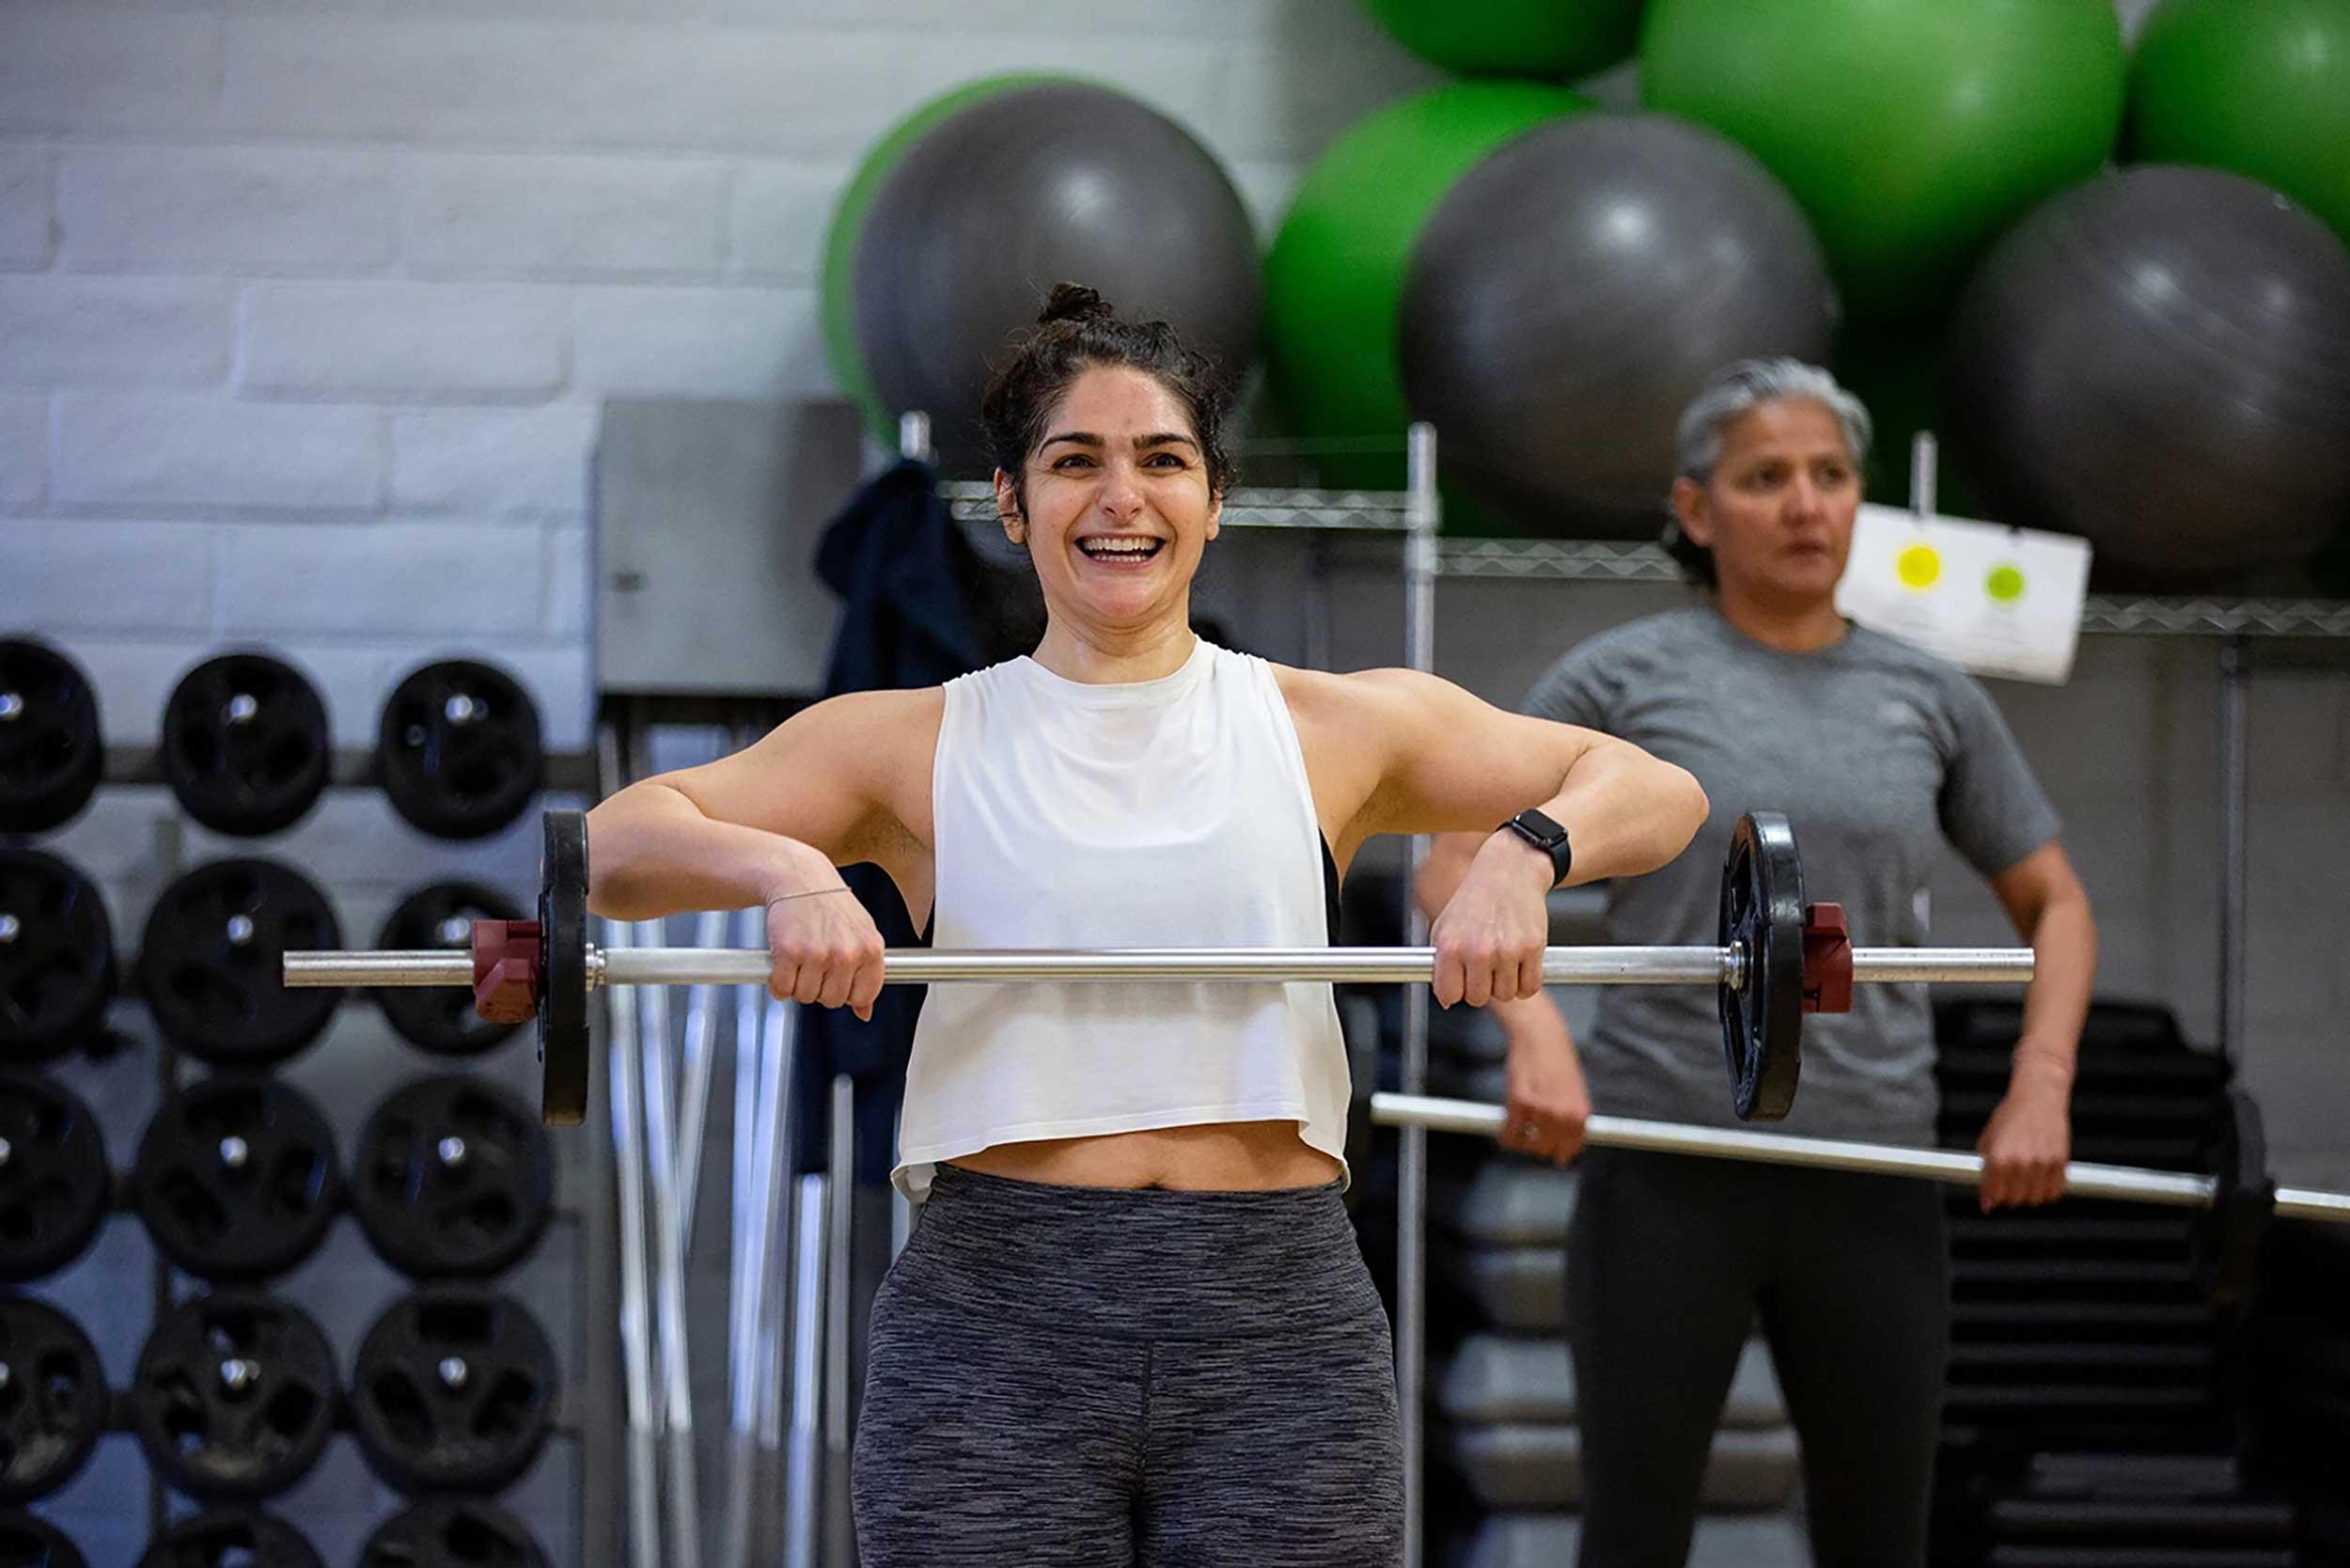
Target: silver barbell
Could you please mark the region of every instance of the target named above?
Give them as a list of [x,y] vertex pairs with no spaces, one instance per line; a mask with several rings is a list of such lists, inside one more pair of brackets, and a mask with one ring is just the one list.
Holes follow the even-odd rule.
[[[1980,1185],[1985,1166],[1982,1156],[1970,1152],[1861,1143],[1593,1115],[1587,1121],[1584,1137],[1588,1145],[1867,1173],[1916,1177],[1964,1187]],[[2212,1206],[2219,1185],[2213,1176],[2074,1161],[2065,1168],[2067,1195],[2200,1209]],[[1377,1124],[1498,1137],[1506,1120],[1506,1108],[1497,1105],[1381,1091],[1371,1096],[1371,1120]],[[2272,1212],[2282,1216],[2350,1224],[2350,1194],[2279,1186]]]
[[[1321,983],[1428,983],[1434,978],[1434,949],[1422,948],[1180,949],[948,950],[891,949],[884,955],[885,983],[1236,981]],[[1545,984],[1725,986],[1744,988],[1746,961],[1742,949],[1725,946],[1652,947],[1550,947],[1542,961]],[[472,987],[476,979],[470,953],[423,949],[362,952],[291,950],[284,954],[284,983],[290,987]],[[769,952],[754,949],[604,949],[590,944],[586,956],[589,989],[614,985],[744,984],[767,982],[775,964]],[[2033,977],[2034,955],[2029,949],[1851,949],[1853,980],[1870,983],[2024,983]]]

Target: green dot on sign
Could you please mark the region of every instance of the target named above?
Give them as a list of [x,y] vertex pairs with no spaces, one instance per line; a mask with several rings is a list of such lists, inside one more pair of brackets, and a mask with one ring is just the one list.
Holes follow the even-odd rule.
[[2003,563],[1994,568],[1986,579],[1985,588],[1990,598],[1998,603],[2013,603],[2023,597],[2026,590],[2026,580],[2022,570],[2011,563]]

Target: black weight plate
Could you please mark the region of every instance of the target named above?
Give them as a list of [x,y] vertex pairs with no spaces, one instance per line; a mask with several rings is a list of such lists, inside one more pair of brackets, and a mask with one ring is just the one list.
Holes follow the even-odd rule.
[[274,1516],[252,1510],[230,1508],[209,1511],[178,1524],[154,1539],[139,1560],[138,1568],[322,1568],[318,1553],[292,1528]]
[[552,1159],[547,1137],[519,1100],[481,1079],[447,1074],[410,1083],[388,1097],[370,1117],[360,1135],[352,1168],[352,1205],[368,1239],[387,1263],[413,1277],[471,1277],[494,1275],[518,1260],[536,1243],[552,1213]]
[[0,1055],[19,1060],[40,1060],[83,1043],[101,1027],[115,980],[116,953],[111,923],[97,886],[64,859],[32,849],[0,847]]
[[538,1456],[549,1430],[557,1380],[554,1352],[545,1335],[519,1301],[472,1287],[436,1287],[397,1300],[370,1328],[355,1360],[351,1397],[353,1430],[368,1461],[386,1482],[406,1492],[496,1493],[517,1479]]
[[159,1027],[173,1044],[216,1065],[267,1067],[309,1044],[326,1027],[342,995],[337,989],[291,989],[282,983],[283,953],[290,949],[337,949],[342,946],[338,923],[322,893],[299,873],[278,863],[259,858],[230,858],[200,866],[171,884],[158,900],[147,921],[139,962],[140,982]]
[[547,1559],[525,1527],[504,1512],[486,1503],[456,1498],[422,1502],[387,1521],[369,1539],[361,1553],[357,1568],[547,1568]]
[[1801,868],[1791,824],[1782,813],[1757,811],[1740,818],[1726,858],[1720,898],[1719,942],[1746,954],[1744,986],[1721,985],[1718,997],[1734,1110],[1741,1119],[1778,1120],[1793,1107],[1800,1070],[1805,902]]
[[2208,1162],[2216,1182],[2211,1202],[2193,1215],[2191,1252],[2198,1285],[2216,1306],[2232,1307],[2241,1304],[2258,1284],[2263,1246],[2274,1219],[2276,1183],[2267,1168],[2264,1122],[2255,1101],[2241,1088],[2231,1088],[2216,1099]]
[[423,666],[399,682],[382,712],[376,757],[378,781],[399,815],[421,830],[445,839],[470,839],[492,834],[515,822],[543,784],[544,755],[539,713],[525,688],[503,671],[477,661],[452,660]]
[[[409,894],[387,918],[375,945],[384,950],[470,949],[472,922],[478,919],[522,920],[525,917],[511,900],[494,890],[466,881],[431,884]],[[471,992],[456,987],[383,987],[372,994],[395,1030],[415,1046],[437,1055],[462,1057],[485,1052],[509,1038],[519,1026],[486,1022],[478,1014]]]
[[576,1125],[584,1121],[588,1103],[589,1070],[587,967],[587,892],[588,886],[588,850],[585,813],[577,810],[546,811],[542,826],[541,888],[539,910],[541,937],[541,993],[538,1015],[542,1078],[542,1120],[551,1124]]
[[101,781],[103,764],[102,734],[95,694],[89,681],[70,659],[42,643],[22,639],[0,639],[0,833],[44,833],[68,822],[86,804]]
[[333,1430],[337,1402],[336,1370],[331,1349],[318,1325],[299,1309],[254,1293],[226,1292],[189,1300],[165,1317],[150,1335],[139,1358],[132,1392],[134,1431],[151,1466],[174,1488],[203,1500],[243,1501],[276,1494],[298,1482],[316,1462]]
[[49,1495],[67,1482],[85,1464],[105,1427],[110,1400],[102,1367],[87,1337],[65,1314],[43,1303],[22,1297],[0,1297],[0,1502],[20,1503]]
[[212,1280],[252,1281],[285,1271],[310,1254],[325,1237],[343,1188],[331,1127],[314,1104],[288,1084],[271,1079],[217,1076],[191,1086],[173,1097],[151,1121],[142,1140],[133,1172],[134,1201],[159,1251],[183,1270]]
[[70,1539],[45,1521],[26,1513],[0,1513],[0,1564],[9,1568],[86,1568],[86,1561]]
[[244,837],[272,833],[291,825],[308,811],[328,784],[333,759],[331,734],[323,703],[306,677],[290,666],[268,655],[248,652],[220,655],[196,667],[179,682],[165,706],[158,743],[162,771],[176,798],[193,819],[217,831]]
[[112,1174],[98,1121],[85,1102],[51,1081],[27,1074],[0,1074],[0,1282],[16,1283],[45,1277],[81,1256],[102,1225],[112,1202]]

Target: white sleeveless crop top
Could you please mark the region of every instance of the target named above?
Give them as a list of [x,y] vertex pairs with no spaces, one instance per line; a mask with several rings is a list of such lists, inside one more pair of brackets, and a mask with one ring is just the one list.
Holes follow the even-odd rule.
[[[938,949],[1323,947],[1329,942],[1322,839],[1296,731],[1270,665],[1201,641],[1176,673],[1150,682],[1103,685],[1069,682],[1024,656],[948,682],[933,770],[935,896],[931,941]],[[1350,1074],[1327,983],[952,983],[930,987],[912,1045],[893,1180],[911,1200],[924,1197],[935,1163],[1006,1143],[1244,1121],[1296,1121],[1305,1143],[1342,1162]]]

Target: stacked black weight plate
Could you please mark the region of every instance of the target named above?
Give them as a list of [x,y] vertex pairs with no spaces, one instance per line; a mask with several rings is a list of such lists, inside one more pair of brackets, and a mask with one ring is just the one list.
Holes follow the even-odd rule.
[[39,850],[0,845],[0,1062],[25,1063],[43,1060],[89,1043],[101,1027],[117,977],[113,927],[96,884],[65,860]]
[[102,1227],[112,1201],[112,1174],[96,1116],[78,1096],[42,1076],[0,1073],[0,1283],[21,1283],[55,1273],[83,1253]]
[[513,678],[492,666],[464,659],[425,665],[403,679],[389,697],[382,713],[376,756],[377,776],[387,799],[403,819],[427,833],[455,840],[481,838],[504,828],[518,818],[543,783],[544,760],[541,729],[535,703]]
[[2350,1562],[2350,1231],[2312,1222],[2283,1221],[2271,1228],[2262,1260],[2260,1289],[2253,1297],[2247,1334],[2248,1435],[2250,1458],[2260,1473],[2305,1504],[2313,1561]]
[[[1953,1341],[1945,1405],[1946,1438],[1953,1447],[2013,1454],[2077,1449],[2173,1451],[2213,1442],[2225,1435],[2215,1324],[2193,1268],[2191,1212],[2148,1205],[2071,1200],[2050,1209],[1982,1215],[1969,1189],[1952,1189],[1948,1200],[1953,1274]],[[2225,1084],[2225,1062],[2191,1049],[2164,1020],[2138,1009],[2098,1007],[2086,1028],[2074,1100],[2074,1158],[2181,1170],[2200,1169],[2211,1115]],[[2011,1002],[1947,1004],[1940,1011],[1941,1142],[1971,1148],[2005,1088],[2018,1015]]]
[[292,1305],[254,1293],[222,1292],[191,1299],[164,1317],[152,1331],[139,1358],[131,1393],[134,1430],[150,1465],[174,1489],[199,1499],[242,1502],[277,1495],[300,1481],[317,1461],[335,1427],[339,1395],[334,1353],[314,1321]]
[[388,1483],[409,1493],[495,1493],[518,1479],[537,1457],[549,1432],[558,1380],[553,1347],[527,1309],[512,1298],[472,1287],[445,1285],[396,1299],[368,1331],[354,1362],[351,1397],[353,1428],[368,1462]]
[[523,1258],[542,1232],[552,1211],[552,1152],[547,1136],[527,1105],[486,1080],[462,1074],[442,1074],[411,1083],[386,1098],[362,1129],[352,1162],[352,1200],[362,1229],[384,1260],[414,1278],[480,1278],[502,1270]]
[[[1953,1188],[1947,1199],[1952,1255],[1952,1334],[1936,1483],[1937,1564],[2062,1563],[2223,1568],[2289,1562],[2290,1512],[2244,1483],[2233,1467],[2227,1326],[2197,1268],[2194,1211],[2076,1199],[2044,1209],[1981,1214],[1972,1189]],[[2074,1159],[2183,1170],[2209,1169],[2214,1122],[2225,1106],[2229,1072],[2223,1058],[2190,1047],[2164,1011],[2102,1002],[2090,1014],[2073,1101]],[[1970,1149],[2004,1090],[2020,1014],[2013,1000],[1945,1002],[1937,1010],[1943,1144]]]
[[309,810],[329,783],[333,761],[330,731],[323,702],[306,678],[286,662],[257,652],[233,652],[209,660],[184,675],[166,702],[157,743],[164,776],[182,808],[197,822],[221,833],[243,836],[268,835],[290,826]]
[[303,874],[269,859],[231,858],[202,865],[177,879],[159,896],[145,927],[139,964],[141,985],[158,1027],[174,1046],[219,1066],[265,1067],[282,1060],[314,1041],[330,1022],[341,994],[334,989],[292,989],[282,983],[283,955],[288,950],[340,949],[340,928],[323,893]]
[[0,834],[39,834],[56,828],[76,815],[97,789],[103,771],[103,750],[97,700],[88,680],[69,657],[41,642],[0,638]]
[[331,1128],[316,1105],[287,1083],[225,1074],[187,1087],[156,1113],[142,1141],[133,1176],[134,1201],[158,1249],[177,1266],[208,1279],[251,1283],[282,1273],[308,1256],[322,1242],[342,1197],[342,1179]]
[[66,1483],[84,1465],[104,1429],[109,1416],[109,1395],[97,1352],[82,1330],[56,1309],[26,1297],[0,1295],[0,1503],[19,1504],[48,1496]]
[[25,1512],[0,1513],[0,1564],[28,1568],[87,1568],[86,1561],[70,1539],[54,1526]]
[[207,1512],[175,1525],[154,1539],[139,1560],[138,1568],[323,1568],[318,1554],[299,1533],[282,1519],[249,1508],[222,1508]]
[[364,1545],[357,1568],[548,1568],[545,1555],[522,1523],[494,1506],[474,1499],[442,1498],[420,1502],[384,1523]]

